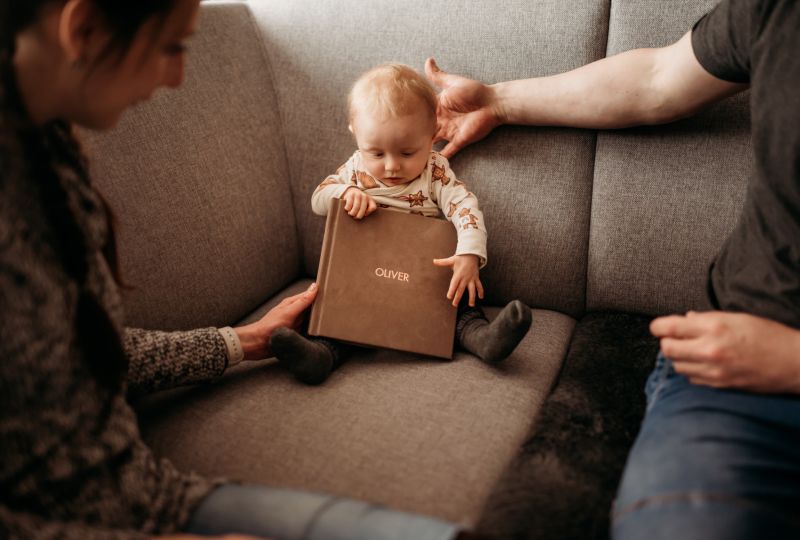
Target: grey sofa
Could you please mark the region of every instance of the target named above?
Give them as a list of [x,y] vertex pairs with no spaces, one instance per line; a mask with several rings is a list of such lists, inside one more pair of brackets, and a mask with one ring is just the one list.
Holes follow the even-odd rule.
[[[668,126],[613,131],[504,127],[454,157],[452,167],[479,197],[489,229],[489,264],[483,273],[489,313],[516,297],[534,308],[534,327],[506,364],[494,369],[461,352],[450,363],[385,351],[366,352],[343,366],[321,387],[301,386],[271,360],[237,366],[214,384],[163,393],[140,403],[143,434],[158,454],[198,473],[346,495],[475,526],[499,537],[603,537],[617,477],[642,412],[641,384],[657,347],[645,329],[650,316],[701,306],[707,265],[735,222],[750,169],[749,117],[746,96],[738,96],[688,120]],[[114,133],[86,136],[96,182],[116,213],[129,325],[167,330],[230,325],[255,319],[283,297],[307,286],[316,274],[324,220],[311,214],[310,194],[319,181],[350,155],[355,146],[346,127],[345,95],[357,74],[381,61],[398,60],[421,69],[426,56],[434,55],[442,68],[490,82],[558,73],[624,50],[671,43],[714,4],[714,0],[517,0],[428,2],[419,0],[265,0],[256,2],[204,2],[198,34],[191,43],[187,83],[179,92],[166,92],[127,115]]]

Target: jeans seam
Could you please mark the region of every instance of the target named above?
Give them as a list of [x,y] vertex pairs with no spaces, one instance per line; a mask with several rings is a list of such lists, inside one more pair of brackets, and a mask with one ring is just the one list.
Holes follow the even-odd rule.
[[658,505],[669,504],[691,501],[700,502],[727,502],[742,507],[756,508],[760,511],[764,511],[796,525],[800,525],[800,520],[788,518],[784,513],[776,511],[767,505],[757,503],[748,499],[724,493],[691,491],[687,492],[677,492],[655,495],[637,500],[618,511],[613,510],[612,521],[616,524],[637,511]]

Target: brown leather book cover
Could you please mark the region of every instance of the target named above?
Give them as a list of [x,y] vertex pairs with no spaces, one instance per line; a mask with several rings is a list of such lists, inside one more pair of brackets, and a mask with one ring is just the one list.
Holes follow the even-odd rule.
[[309,334],[331,338],[360,345],[393,349],[443,358],[452,358],[456,317],[456,310],[446,296],[452,274],[452,268],[433,266],[432,259],[450,257],[455,251],[457,237],[453,225],[445,220],[381,208],[361,220],[354,219],[345,213],[343,200],[335,199],[327,218],[317,279],[319,290],[309,321]]

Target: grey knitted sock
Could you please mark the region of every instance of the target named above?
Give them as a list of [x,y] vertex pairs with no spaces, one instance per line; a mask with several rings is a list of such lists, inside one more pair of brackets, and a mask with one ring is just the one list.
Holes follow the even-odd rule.
[[507,305],[490,324],[485,318],[476,317],[465,324],[459,335],[459,340],[463,348],[489,363],[499,363],[508,357],[513,351],[528,331],[532,321],[532,313],[529,307],[518,300],[514,300]]
[[284,366],[301,382],[313,385],[320,384],[325,381],[336,366],[336,352],[323,341],[311,340],[288,328],[283,327],[275,329],[270,338],[270,346],[274,355],[278,358],[280,364]]

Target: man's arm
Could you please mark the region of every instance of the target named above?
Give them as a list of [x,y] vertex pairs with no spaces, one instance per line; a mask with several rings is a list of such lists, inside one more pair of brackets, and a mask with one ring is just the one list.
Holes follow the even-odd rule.
[[442,152],[448,158],[465,146],[479,140],[499,124],[513,124],[563,126],[587,128],[619,128],[637,125],[665,123],[691,115],[713,102],[743,90],[748,85],[730,83],[712,76],[699,63],[692,49],[691,32],[687,32],[677,43],[661,48],[632,50],[594,62],[574,70],[553,76],[505,82],[487,86],[473,80],[441,71],[431,58],[426,63],[426,71],[430,79],[443,90],[439,98],[439,126],[438,139],[450,141]]

